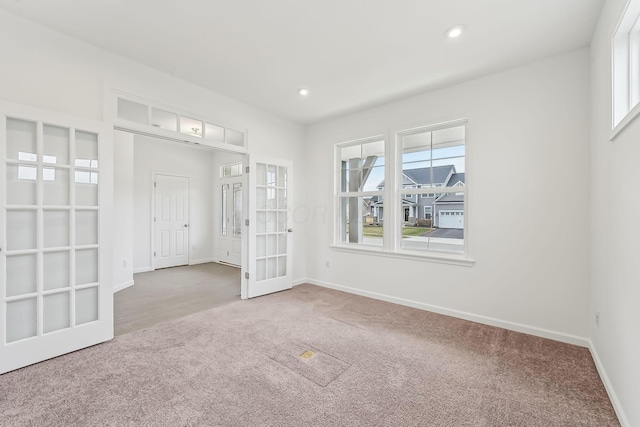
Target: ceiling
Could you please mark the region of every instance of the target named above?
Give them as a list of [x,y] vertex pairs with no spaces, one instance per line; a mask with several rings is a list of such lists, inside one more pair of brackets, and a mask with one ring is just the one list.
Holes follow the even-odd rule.
[[[121,0],[0,0],[0,8],[214,91],[269,111],[297,122],[307,124],[437,88],[589,45],[603,0]],[[465,31],[459,39],[446,39],[443,32],[452,25],[464,25]],[[297,93],[300,87],[309,88],[310,94],[303,98]]]

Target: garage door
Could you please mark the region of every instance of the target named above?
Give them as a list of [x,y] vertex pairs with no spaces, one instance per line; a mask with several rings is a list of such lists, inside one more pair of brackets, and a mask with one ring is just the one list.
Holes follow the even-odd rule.
[[439,228],[464,229],[464,211],[460,210],[442,210],[439,214]]

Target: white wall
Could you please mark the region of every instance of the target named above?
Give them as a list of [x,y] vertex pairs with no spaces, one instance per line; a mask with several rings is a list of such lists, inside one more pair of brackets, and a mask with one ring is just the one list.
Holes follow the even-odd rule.
[[189,236],[190,240],[189,263],[194,264],[213,261],[213,178],[213,166],[214,151],[198,148],[187,145],[139,135],[134,136],[134,175],[133,240],[134,244],[133,259],[135,272],[148,271],[152,268],[152,251],[151,247],[152,225],[151,221],[153,200],[152,187],[152,178],[154,174],[161,174],[189,177]]
[[[304,163],[304,128],[274,115],[199,87],[135,62],[126,59],[0,10],[0,50],[3,56],[3,65],[0,69],[0,99],[93,119],[103,119],[104,84],[200,115],[215,120],[248,130],[249,146],[252,154],[265,155],[294,161],[296,165]],[[305,175],[298,172],[304,168],[296,168],[294,172],[296,204],[304,205],[306,197],[304,190]],[[297,254],[304,254],[305,244],[303,233],[298,233],[293,237]],[[304,262],[297,262],[294,269],[294,279],[305,277]]]
[[113,223],[118,225],[113,229],[114,267],[113,283],[115,289],[119,290],[133,284],[133,204],[134,196],[133,192],[134,172],[134,139],[132,134],[116,131],[114,135],[114,200]]
[[[638,258],[640,243],[637,232],[640,215],[640,195],[634,187],[640,180],[640,169],[637,164],[640,157],[640,119],[632,124],[610,143],[612,109],[611,92],[611,37],[626,4],[626,0],[608,0],[604,5],[598,28],[594,36],[591,49],[592,60],[591,75],[592,135],[591,148],[592,156],[590,185],[593,193],[591,205],[592,216],[591,277],[590,335],[610,387],[612,397],[620,418],[630,426],[640,426],[640,299],[640,265]],[[600,313],[599,326],[595,322],[595,311]]]
[[[585,344],[588,331],[589,278],[588,273],[590,224],[589,219],[589,52],[584,49],[462,84],[311,126],[307,133],[307,174],[311,208],[327,215],[317,215],[308,222],[307,274],[314,282],[353,288],[356,292],[389,296],[414,305],[439,307],[452,314],[516,329],[523,329],[538,334]],[[333,233],[333,150],[336,143],[388,132],[390,128],[412,127],[465,117],[469,119],[467,139],[468,203],[468,235],[471,254],[477,262],[469,267],[340,252],[330,249]]]

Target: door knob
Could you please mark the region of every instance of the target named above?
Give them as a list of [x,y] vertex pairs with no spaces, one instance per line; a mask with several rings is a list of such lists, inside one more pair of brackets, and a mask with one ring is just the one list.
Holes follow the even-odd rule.
[[293,232],[293,228],[289,228],[286,230],[290,233]]
[[185,229],[186,228],[190,226],[188,224],[184,224]]

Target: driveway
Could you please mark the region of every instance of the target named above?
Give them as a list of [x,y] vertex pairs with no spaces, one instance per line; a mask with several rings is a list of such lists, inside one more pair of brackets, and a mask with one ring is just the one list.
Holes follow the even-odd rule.
[[440,228],[432,230],[431,232],[429,232],[421,235],[421,237],[435,237],[442,238],[459,239],[463,239],[463,235],[464,231],[463,229],[451,229]]

